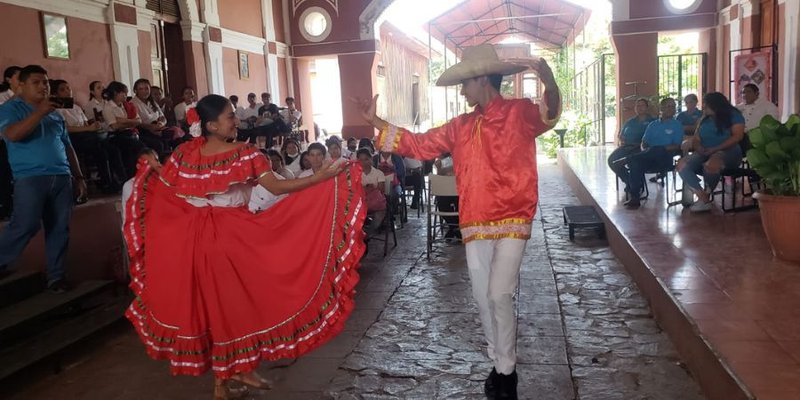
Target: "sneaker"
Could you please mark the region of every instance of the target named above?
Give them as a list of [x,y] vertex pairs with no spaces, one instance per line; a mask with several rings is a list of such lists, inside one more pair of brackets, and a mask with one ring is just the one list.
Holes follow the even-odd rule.
[[517,391],[518,378],[515,370],[510,375],[498,374],[497,383],[497,390],[495,399],[500,400],[518,400]]
[[706,212],[710,211],[713,207],[713,206],[712,202],[708,202],[698,201],[696,202],[690,206],[690,211],[693,212]]
[[488,400],[493,400],[497,397],[498,379],[499,375],[494,367],[486,380],[485,379],[484,388],[484,392]]
[[71,286],[63,279],[59,279],[50,283],[49,283],[47,288],[50,292],[59,294],[64,293],[70,290]]

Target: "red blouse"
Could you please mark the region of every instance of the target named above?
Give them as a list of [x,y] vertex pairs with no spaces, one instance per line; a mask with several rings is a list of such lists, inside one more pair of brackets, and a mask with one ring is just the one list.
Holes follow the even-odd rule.
[[449,151],[452,155],[459,199],[460,228],[465,243],[472,240],[509,238],[530,239],[531,223],[534,216],[538,200],[538,180],[535,138],[553,127],[558,119],[545,121],[539,107],[527,99],[504,99],[498,96],[483,109],[479,106],[472,112],[457,117],[440,127],[434,128],[423,134],[415,134],[392,125],[382,129],[378,141],[379,150],[396,152],[402,155],[417,159],[433,159]]

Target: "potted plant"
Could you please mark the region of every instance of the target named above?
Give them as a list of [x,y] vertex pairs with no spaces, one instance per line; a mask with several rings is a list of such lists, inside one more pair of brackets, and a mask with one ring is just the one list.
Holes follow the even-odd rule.
[[757,192],[753,195],[759,202],[762,224],[775,256],[780,259],[796,262],[800,262],[800,183],[800,116],[792,115],[785,123],[781,123],[771,116],[765,116],[760,122],[759,127],[747,133],[753,148],[747,151],[747,160],[766,185],[766,189]]

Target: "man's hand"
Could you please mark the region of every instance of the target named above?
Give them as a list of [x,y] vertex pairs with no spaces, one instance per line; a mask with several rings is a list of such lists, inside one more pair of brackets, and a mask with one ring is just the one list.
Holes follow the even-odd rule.
[[87,198],[87,193],[88,193],[86,184],[85,179],[80,178],[76,178],[76,183],[75,187],[77,196],[76,195],[77,203],[82,203],[86,202]]
[[359,97],[350,97],[350,99],[353,103],[357,105],[363,119],[367,122],[375,126],[377,103],[378,96],[377,94],[370,100]]
[[51,113],[55,111],[58,105],[58,104],[50,101],[49,98],[45,98],[36,105],[34,112],[38,114],[42,117]]
[[515,58],[504,60],[505,61],[525,66],[534,71],[546,88],[557,86],[552,69],[550,67],[544,59],[540,57],[533,57],[529,58]]

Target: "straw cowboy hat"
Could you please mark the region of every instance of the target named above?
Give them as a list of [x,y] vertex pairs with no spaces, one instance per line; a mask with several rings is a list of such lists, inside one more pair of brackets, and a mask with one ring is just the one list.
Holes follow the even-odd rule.
[[494,48],[491,44],[483,44],[477,46],[465,48],[460,62],[445,70],[436,83],[437,86],[448,86],[460,84],[463,80],[482,76],[493,75],[509,75],[518,73],[527,70],[527,66],[501,61],[498,56]]

